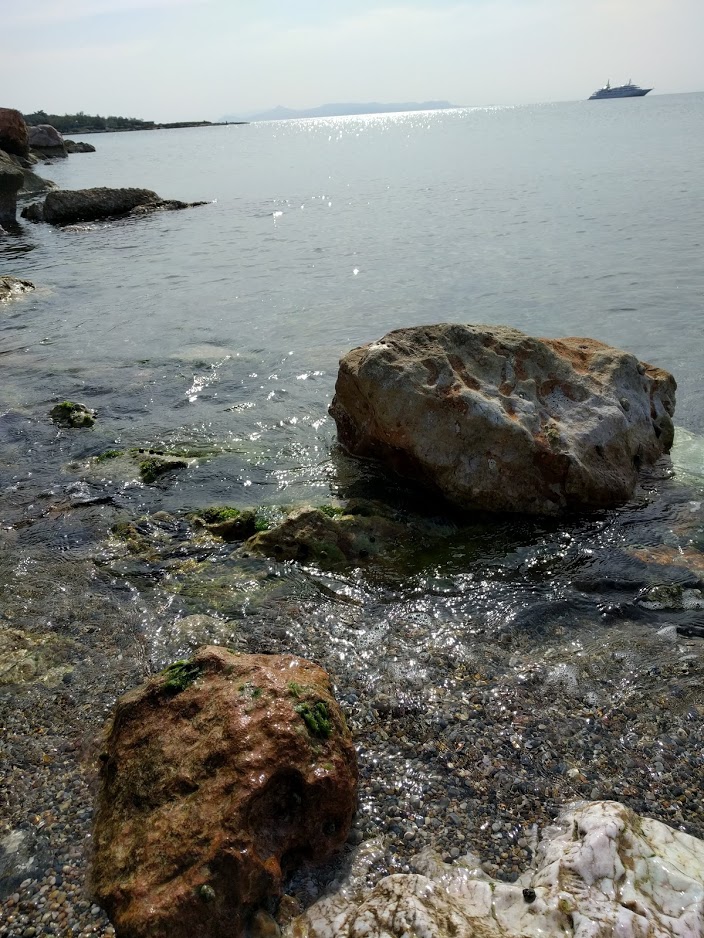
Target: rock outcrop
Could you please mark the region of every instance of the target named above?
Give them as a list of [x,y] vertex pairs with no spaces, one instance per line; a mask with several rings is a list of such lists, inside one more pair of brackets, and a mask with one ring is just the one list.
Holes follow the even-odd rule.
[[79,141],[75,141],[68,139],[64,139],[64,145],[67,153],[71,154],[76,153],[82,153],[95,152],[96,150],[95,146],[86,142]]
[[164,200],[151,190],[132,188],[115,189],[99,187],[85,190],[64,190],[50,192],[43,203],[34,203],[22,211],[22,216],[31,221],[43,221],[53,225],[61,226],[113,217],[147,214],[159,210],[176,210],[204,204],[203,202],[187,203],[175,200]]
[[5,276],[0,276],[0,303],[4,302],[31,291],[34,290],[34,286],[30,281],[7,275]]
[[7,153],[0,151],[0,226],[4,228],[14,228],[17,223],[16,213],[18,193],[22,187],[24,178],[24,172],[10,157]]
[[0,108],[0,150],[22,157],[27,157],[29,153],[29,147],[28,130],[21,112],[8,108]]
[[340,443],[354,455],[378,458],[400,474],[420,482],[462,508],[552,515],[568,510],[619,505],[633,496],[640,466],[653,463],[672,446],[676,383],[671,374],[639,361],[633,355],[588,338],[538,339],[506,326],[439,324],[393,331],[377,342],[350,351],[341,361],[331,413],[336,421]]
[[430,853],[416,859],[417,874],[397,874],[386,877],[367,894],[356,892],[353,885],[315,903],[306,913],[295,920],[283,933],[290,938],[402,938],[421,935],[436,938],[589,938],[700,938],[704,935],[704,842],[653,820],[638,816],[617,802],[593,802],[565,810],[554,828],[546,830],[532,866],[514,885],[489,879],[473,856],[449,866]]
[[95,423],[95,411],[80,403],[69,401],[64,401],[55,405],[51,410],[49,414],[54,423],[63,428],[87,428],[92,427]]
[[311,662],[291,656],[240,655],[206,645],[189,661],[179,662],[120,699],[105,734],[93,841],[92,882],[97,898],[109,914],[120,938],[238,938],[256,909],[280,892],[284,873],[305,861],[319,862],[346,840],[356,800],[357,772],[355,750],[326,673]]
[[68,155],[64,143],[64,139],[60,132],[52,126],[47,124],[31,126],[28,128],[29,144],[31,151],[42,158],[64,158]]

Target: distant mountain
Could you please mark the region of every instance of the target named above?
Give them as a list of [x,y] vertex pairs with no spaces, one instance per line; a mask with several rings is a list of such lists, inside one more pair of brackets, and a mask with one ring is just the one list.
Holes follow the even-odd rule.
[[299,110],[290,109],[282,106],[278,106],[266,112],[244,115],[226,115],[220,119],[224,122],[243,120],[252,121],[267,121],[306,118],[316,118],[411,111],[451,109],[458,106],[446,101],[428,101],[424,102],[384,103],[373,102],[369,103],[332,103],[309,109]]

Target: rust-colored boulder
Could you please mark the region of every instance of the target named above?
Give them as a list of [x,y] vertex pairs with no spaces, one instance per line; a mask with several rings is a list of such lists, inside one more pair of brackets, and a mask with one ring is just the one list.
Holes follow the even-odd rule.
[[22,157],[28,156],[29,152],[28,130],[22,114],[17,110],[9,108],[0,108],[0,150]]
[[551,515],[567,510],[614,506],[633,496],[640,466],[653,463],[672,447],[676,384],[672,375],[621,350],[587,338],[538,339],[510,327],[445,323],[397,330],[373,343],[353,350],[342,358],[330,413],[336,421],[340,443],[355,455],[378,458],[402,475],[413,478],[463,508]]
[[120,938],[238,938],[263,902],[281,891],[283,875],[305,861],[319,862],[346,841],[356,801],[357,781],[356,755],[344,718],[333,696],[328,674],[313,663],[293,656],[239,655],[217,647],[205,646],[189,662],[179,662],[120,699],[105,733],[95,825],[91,880],[95,895],[110,917]]

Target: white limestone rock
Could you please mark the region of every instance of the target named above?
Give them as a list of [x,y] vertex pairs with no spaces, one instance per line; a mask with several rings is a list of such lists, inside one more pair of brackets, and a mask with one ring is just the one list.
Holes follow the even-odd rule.
[[633,355],[588,338],[538,339],[506,326],[442,323],[392,331],[377,342],[352,350],[341,359],[331,414],[336,421],[339,441],[351,454],[378,459],[401,475],[412,478],[464,509],[553,515],[575,509],[615,506],[629,499],[634,493],[640,466],[652,463],[672,448],[676,382],[669,373],[640,361]]
[[492,880],[482,872],[476,859],[469,857],[450,866],[428,851],[416,858],[417,874],[397,874],[386,877],[364,896],[346,884],[338,893],[319,900],[284,931],[287,938],[554,938],[565,936],[587,938],[700,938],[704,935],[704,842],[651,819],[642,818],[617,802],[580,803],[565,810],[554,826],[545,830],[532,867],[513,885]]

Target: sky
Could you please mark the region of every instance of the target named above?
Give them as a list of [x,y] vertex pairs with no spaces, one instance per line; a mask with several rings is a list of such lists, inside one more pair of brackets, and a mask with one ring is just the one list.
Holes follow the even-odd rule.
[[459,105],[514,104],[583,99],[609,78],[615,84],[631,79],[657,93],[704,91],[704,55],[700,52],[704,26],[704,0],[376,0],[63,0],[4,0],[2,12],[3,51],[0,60],[1,104],[27,112],[112,114],[158,121],[217,119],[226,114],[248,114],[278,105],[301,109],[331,102],[448,100]]

